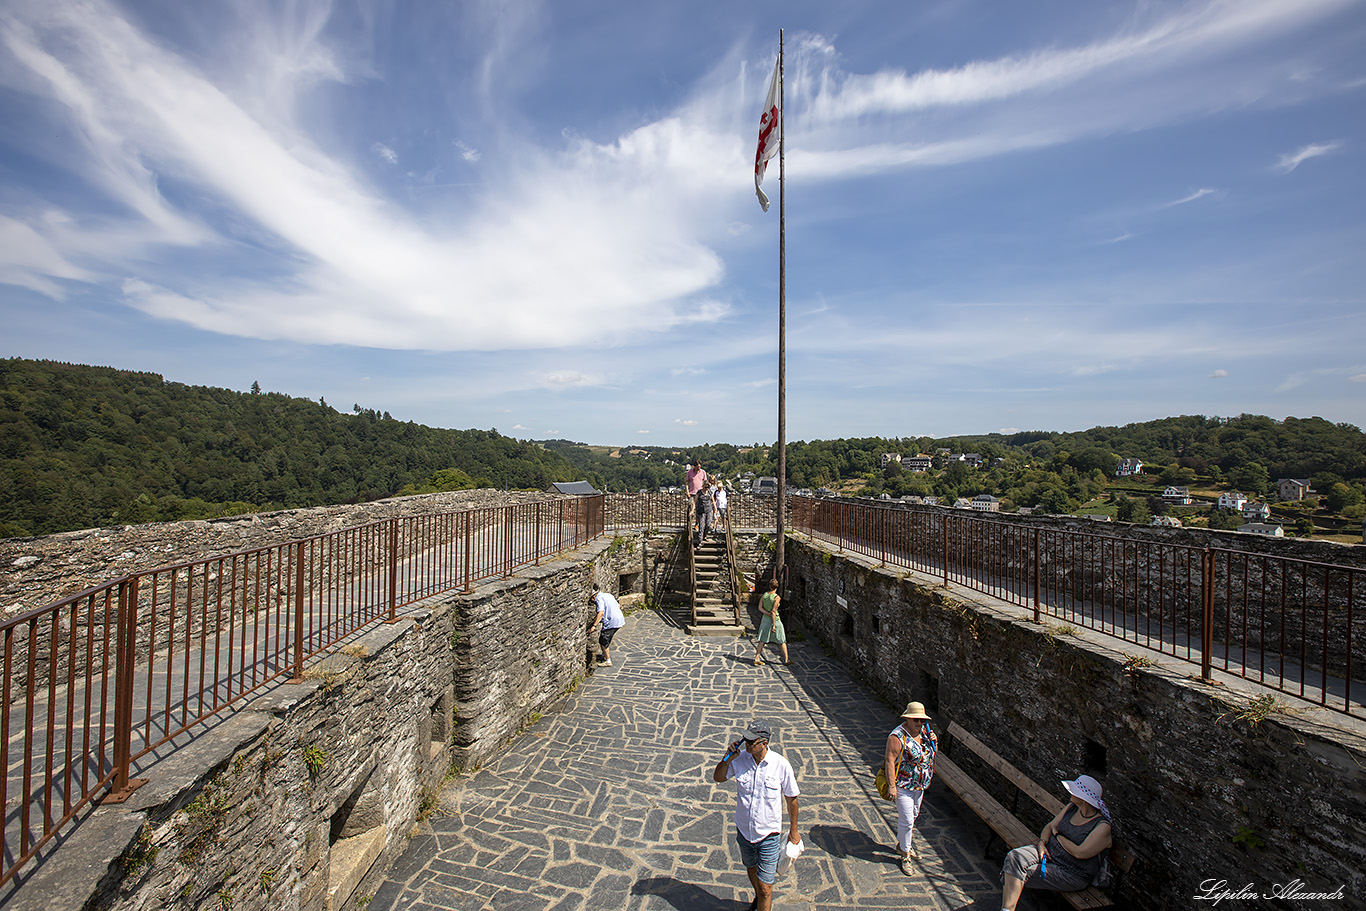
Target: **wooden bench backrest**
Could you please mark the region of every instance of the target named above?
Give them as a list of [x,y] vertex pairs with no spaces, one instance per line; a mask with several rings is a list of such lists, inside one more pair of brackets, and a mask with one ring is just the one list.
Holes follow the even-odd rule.
[[[948,729],[948,736],[952,741],[961,743],[999,773],[1022,792],[1031,798],[1051,816],[1055,816],[1062,810],[1064,803],[1058,797],[1041,787],[955,722],[951,722]],[[1134,864],[1136,857],[1116,841],[1109,852],[1111,862],[1127,873]]]
[[1050,792],[1042,788],[1008,762],[955,722],[952,722],[948,730],[949,737],[956,742],[960,742],[1048,812],[1050,817],[1056,815],[1063,807],[1063,802]]

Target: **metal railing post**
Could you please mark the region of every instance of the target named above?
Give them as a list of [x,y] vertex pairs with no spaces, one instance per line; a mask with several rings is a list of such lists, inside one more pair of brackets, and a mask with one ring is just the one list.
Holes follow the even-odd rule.
[[1039,623],[1041,618],[1040,592],[1041,588],[1040,577],[1041,564],[1040,543],[1040,530],[1036,527],[1033,531],[1033,616],[1034,622]]
[[949,516],[943,516],[942,555],[943,582],[946,587],[949,581]]
[[1214,570],[1215,560],[1213,551],[1207,547],[1203,550],[1201,589],[1202,623],[1201,640],[1201,681],[1208,683],[1212,681],[1213,620],[1214,592]]
[[473,590],[473,573],[471,567],[471,537],[472,533],[471,526],[471,511],[467,510],[465,514],[464,547],[465,589],[467,593]]
[[116,643],[115,695],[112,763],[116,772],[109,793],[103,798],[102,803],[122,803],[147,779],[130,779],[133,700],[137,633],[138,576],[133,576],[119,583]]
[[299,541],[295,548],[296,573],[294,599],[294,670],[291,682],[301,682],[304,658],[303,643],[304,615],[304,588],[305,574],[304,563],[305,541]]
[[534,565],[539,566],[541,554],[541,502],[537,501],[534,505],[535,507],[533,520],[534,524],[533,529],[533,539]]
[[389,519],[388,547],[389,551],[388,570],[389,574],[388,585],[388,623],[396,622],[398,558],[399,547],[398,536],[398,517]]

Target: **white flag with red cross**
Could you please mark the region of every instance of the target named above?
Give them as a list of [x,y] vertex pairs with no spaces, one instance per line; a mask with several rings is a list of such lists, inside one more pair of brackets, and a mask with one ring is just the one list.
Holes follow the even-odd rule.
[[768,160],[778,154],[781,129],[781,105],[779,87],[780,60],[775,65],[761,119],[755,162],[755,184],[757,197],[764,211],[769,210],[769,199],[761,188]]

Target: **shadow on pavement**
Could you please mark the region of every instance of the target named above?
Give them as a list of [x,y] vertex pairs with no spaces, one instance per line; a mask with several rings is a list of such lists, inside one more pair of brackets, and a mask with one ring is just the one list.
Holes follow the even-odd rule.
[[748,902],[720,898],[698,885],[677,880],[671,877],[656,877],[640,880],[631,887],[632,895],[658,895],[668,902],[678,911],[727,911],[748,908]]
[[877,843],[866,833],[847,827],[823,825],[813,825],[808,831],[808,836],[814,844],[831,856],[842,858],[852,858],[873,862],[896,862],[899,858],[889,845]]

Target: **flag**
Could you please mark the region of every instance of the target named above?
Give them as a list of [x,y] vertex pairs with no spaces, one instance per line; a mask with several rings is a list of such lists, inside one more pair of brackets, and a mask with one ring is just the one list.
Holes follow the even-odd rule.
[[755,180],[756,194],[764,212],[769,210],[769,199],[761,188],[768,161],[778,153],[781,133],[781,119],[779,81],[779,74],[781,63],[781,58],[775,65],[761,119],[755,161]]

